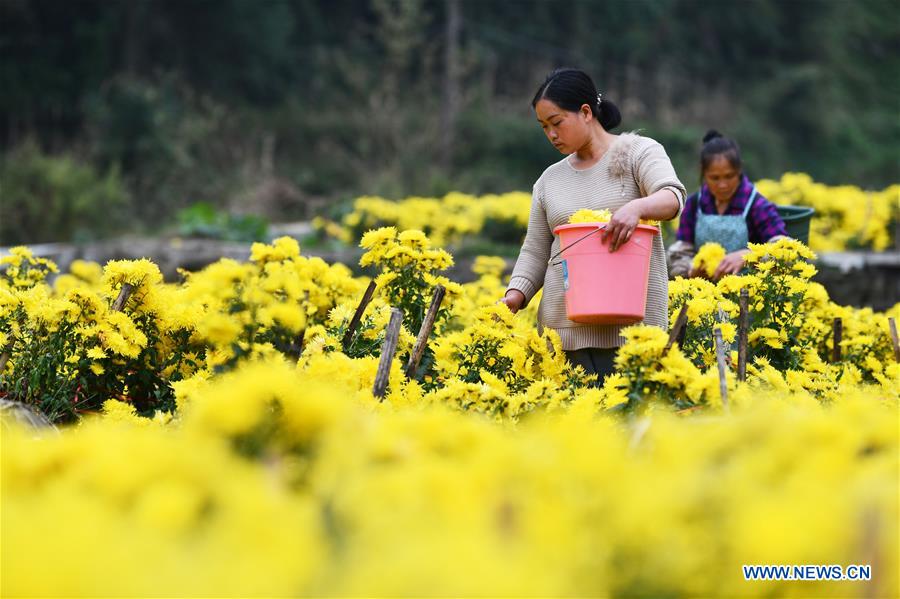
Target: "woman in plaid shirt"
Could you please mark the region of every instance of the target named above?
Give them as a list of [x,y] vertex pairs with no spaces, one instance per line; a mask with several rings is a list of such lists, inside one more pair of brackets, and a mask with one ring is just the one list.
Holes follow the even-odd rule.
[[736,142],[711,129],[704,137],[700,156],[702,179],[701,189],[687,198],[676,235],[676,241],[669,249],[670,276],[701,276],[703,271],[692,267],[692,260],[697,250],[706,242],[717,242],[725,248],[726,254],[712,277],[716,280],[728,274],[736,274],[743,268],[745,257],[749,252],[747,244],[771,242],[787,235],[785,225],[774,204],[758,193],[754,185],[743,172],[740,151]]

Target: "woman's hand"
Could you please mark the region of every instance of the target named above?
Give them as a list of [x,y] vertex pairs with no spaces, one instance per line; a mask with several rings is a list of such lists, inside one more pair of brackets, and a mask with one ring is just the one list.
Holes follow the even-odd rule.
[[750,249],[742,249],[728,254],[721,260],[713,276],[713,280],[718,280],[724,276],[730,274],[738,274],[744,266],[746,254],[749,254]]
[[615,211],[602,234],[603,240],[610,239],[610,252],[615,252],[618,248],[629,240],[640,221],[642,214],[641,207],[637,200],[633,200]]
[[513,314],[517,313],[525,302],[525,295],[520,291],[515,289],[511,289],[507,291],[505,296],[499,302],[504,303]]

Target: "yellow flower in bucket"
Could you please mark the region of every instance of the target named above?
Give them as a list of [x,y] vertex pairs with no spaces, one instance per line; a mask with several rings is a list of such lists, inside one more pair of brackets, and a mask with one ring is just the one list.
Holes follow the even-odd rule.
[[594,222],[609,222],[613,214],[607,209],[600,210],[582,209],[577,211],[569,218],[568,223],[570,224]]
[[[596,222],[605,223],[610,221],[612,217],[612,212],[607,209],[596,210],[590,209],[580,209],[571,216],[568,221],[569,224]],[[653,220],[641,219],[640,224],[655,226],[659,226],[659,221]]]

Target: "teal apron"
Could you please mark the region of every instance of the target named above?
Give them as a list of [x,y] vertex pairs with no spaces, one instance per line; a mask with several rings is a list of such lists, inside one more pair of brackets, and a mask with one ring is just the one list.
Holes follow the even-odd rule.
[[724,247],[727,254],[738,250],[747,248],[749,240],[749,231],[745,220],[754,202],[757,192],[755,185],[742,215],[703,214],[700,207],[700,192],[698,192],[697,209],[697,216],[695,228],[695,248],[700,249],[705,243],[714,242]]

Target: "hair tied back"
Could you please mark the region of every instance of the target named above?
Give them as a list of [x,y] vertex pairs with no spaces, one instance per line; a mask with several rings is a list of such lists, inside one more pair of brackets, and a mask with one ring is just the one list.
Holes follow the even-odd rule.
[[704,144],[714,139],[725,137],[715,129],[709,129],[702,139],[702,141]]

